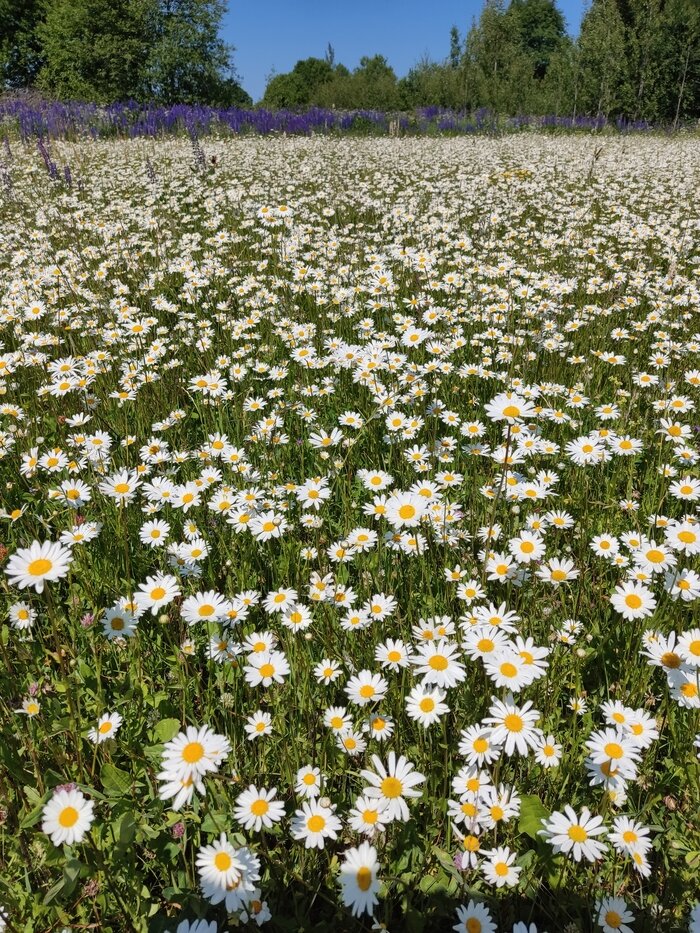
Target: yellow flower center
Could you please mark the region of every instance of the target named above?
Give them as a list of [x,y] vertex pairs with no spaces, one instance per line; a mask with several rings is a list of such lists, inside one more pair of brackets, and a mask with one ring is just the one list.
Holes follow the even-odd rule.
[[251,813],[257,817],[261,817],[267,813],[269,809],[269,805],[267,801],[261,798],[254,801],[251,805]]
[[307,827],[310,832],[315,833],[321,832],[325,826],[326,823],[325,818],[317,814],[310,817],[307,822]]
[[221,851],[216,854],[214,860],[214,864],[217,869],[222,872],[228,871],[232,864],[232,859],[228,853]]
[[182,758],[188,763],[195,763],[201,759],[204,755],[204,747],[199,741],[188,742],[182,750]]
[[39,558],[32,561],[27,568],[29,575],[38,577],[47,574],[52,569],[53,565],[51,560],[44,558]]
[[380,787],[382,794],[389,799],[394,799],[400,797],[403,789],[401,781],[394,777],[388,776],[382,780]]
[[58,815],[58,821],[61,826],[65,828],[69,828],[75,825],[79,818],[79,813],[77,809],[72,806],[65,806]]

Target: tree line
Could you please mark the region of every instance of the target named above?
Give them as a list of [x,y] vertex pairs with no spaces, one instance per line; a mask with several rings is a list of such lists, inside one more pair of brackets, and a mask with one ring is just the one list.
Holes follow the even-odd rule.
[[578,38],[567,34],[563,16],[553,0],[487,0],[479,18],[462,38],[457,27],[451,29],[449,52],[442,63],[422,59],[400,80],[383,55],[365,56],[353,71],[336,62],[331,46],[324,57],[299,60],[291,72],[274,75],[267,84],[262,104],[272,107],[307,107],[312,105],[353,109],[401,110],[430,106],[472,111],[485,107],[502,114],[549,114],[618,117],[654,123],[675,123],[700,116],[700,0],[593,0],[583,18]]
[[[261,102],[264,107],[299,109],[317,106],[351,110],[403,111],[419,107],[440,107],[464,112],[487,108],[499,114],[544,114],[597,116],[673,124],[700,116],[700,0],[591,0],[577,37],[570,36],[555,0],[487,0],[479,17],[463,35],[455,25],[450,32],[448,53],[443,61],[421,60],[400,79],[383,55],[364,56],[352,71],[337,60],[330,44],[324,56],[299,60],[290,72],[271,76]],[[35,87],[51,97],[100,102],[125,101],[250,106],[253,102],[240,85],[232,62],[232,49],[219,37],[227,0],[0,0],[0,86],[9,89]]]

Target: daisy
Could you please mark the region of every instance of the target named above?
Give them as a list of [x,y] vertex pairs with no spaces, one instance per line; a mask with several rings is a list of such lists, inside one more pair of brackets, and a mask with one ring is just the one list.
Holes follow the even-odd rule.
[[484,665],[486,672],[496,687],[504,687],[512,692],[517,693],[525,686],[531,683],[534,679],[531,671],[519,655],[509,647],[490,654],[484,661]]
[[363,842],[357,847],[346,850],[343,854],[343,860],[340,867],[339,881],[341,888],[341,896],[345,906],[351,908],[353,916],[359,917],[365,912],[371,914],[378,900],[378,894],[380,882],[377,876],[378,862],[376,849],[367,842]]
[[355,831],[371,837],[385,830],[388,820],[385,812],[387,804],[376,798],[360,795],[356,800],[353,808],[348,813],[348,824]]
[[428,506],[428,502],[424,496],[411,492],[393,493],[387,500],[385,510],[386,518],[394,528],[411,527],[418,525]]
[[641,758],[637,745],[631,736],[617,729],[607,728],[605,730],[594,732],[586,742],[586,746],[589,751],[590,760],[597,764],[609,761],[623,779],[631,779],[635,777],[637,772],[637,763]]
[[363,725],[363,731],[373,738],[383,741],[391,737],[394,731],[394,721],[388,717],[377,714],[370,717]]
[[32,718],[38,715],[41,707],[39,702],[31,696],[23,700],[21,708],[14,711],[28,716],[28,718]]
[[227,912],[237,911],[247,906],[256,889],[256,883],[260,878],[260,861],[246,846],[236,849],[228,842],[226,834],[222,833],[218,841],[211,845],[200,848],[197,857],[197,865],[203,897],[214,905],[224,902]]
[[505,886],[511,887],[517,885],[522,868],[516,866],[515,861],[518,853],[513,852],[507,847],[498,847],[492,850],[484,850],[483,854],[489,859],[482,866],[482,871],[487,882],[494,885],[498,888]]
[[180,593],[180,588],[177,579],[173,576],[160,573],[146,578],[146,582],[141,585],[134,595],[135,600],[142,611],[150,608],[152,615],[156,615],[159,609],[173,601]]
[[544,556],[545,550],[545,544],[540,535],[529,531],[522,531],[519,536],[511,539],[508,543],[508,547],[511,553],[517,562],[523,564],[527,564],[533,561],[538,561]]
[[617,586],[610,599],[611,606],[628,621],[632,621],[652,615],[657,605],[656,598],[650,590],[641,584],[632,582],[627,582]]
[[314,675],[318,682],[327,685],[335,682],[344,675],[339,662],[328,658],[325,658],[314,667]]
[[271,686],[273,682],[283,684],[285,676],[290,673],[289,664],[284,653],[279,651],[265,651],[251,654],[248,659],[248,664],[243,670],[246,681],[252,687],[260,685],[266,688]]
[[225,597],[214,591],[208,591],[204,593],[200,592],[186,598],[181,607],[181,616],[190,626],[200,622],[217,622],[226,616],[229,604]]
[[570,806],[566,804],[564,814],[556,810],[549,819],[542,821],[544,828],[538,832],[552,845],[555,853],[561,852],[572,857],[577,863],[583,858],[593,862],[602,857],[607,847],[604,843],[598,841],[593,837],[606,833],[602,817],[591,815],[587,807],[582,808],[580,819]]
[[562,749],[562,745],[556,743],[554,736],[550,735],[545,736],[543,735],[538,738],[537,743],[534,748],[535,756],[536,761],[543,767],[548,768],[557,767],[561,761]]
[[496,395],[485,407],[485,414],[490,420],[495,422],[504,421],[511,426],[535,415],[535,407],[531,402],[527,401],[515,392],[506,392]]
[[405,798],[417,798],[423,794],[416,786],[425,782],[425,776],[414,770],[414,765],[402,755],[397,759],[394,752],[390,750],[386,767],[377,755],[372,756],[374,771],[366,770],[361,771],[361,777],[370,784],[365,791],[365,796],[378,799],[386,804],[387,823],[394,820],[406,822],[409,818],[409,813]]
[[416,674],[423,675],[424,683],[436,685],[443,688],[451,688],[462,682],[466,677],[466,668],[457,660],[459,648],[441,637],[439,641],[433,641],[426,645],[419,645],[411,661],[415,668]]
[[252,740],[263,736],[268,735],[272,732],[272,718],[269,713],[259,710],[251,716],[246,719],[245,729],[248,739]]
[[324,849],[327,837],[335,841],[338,832],[341,828],[341,822],[335,814],[335,805],[325,806],[313,800],[304,804],[295,813],[290,826],[292,837],[296,840],[305,842],[305,848],[315,848]]
[[32,586],[39,595],[43,592],[45,582],[55,581],[67,575],[72,558],[71,551],[60,544],[48,541],[40,542],[35,540],[28,548],[20,548],[13,554],[4,570],[9,578],[9,584],[22,589]]
[[468,904],[458,906],[456,910],[457,914],[457,922],[452,929],[458,933],[496,933],[497,929],[487,905],[470,900]]
[[695,628],[680,634],[678,641],[678,653],[689,667],[700,668],[700,628]]
[[543,581],[553,584],[555,587],[563,583],[576,579],[579,575],[579,570],[575,568],[574,562],[569,559],[562,559],[552,558],[536,571],[536,576]]
[[263,829],[269,829],[284,817],[284,803],[275,799],[276,787],[269,790],[262,788],[258,790],[252,783],[244,792],[237,797],[233,816],[247,830],[259,832]]
[[540,712],[532,708],[532,701],[527,701],[521,708],[515,704],[513,696],[509,692],[504,701],[492,696],[492,704],[489,710],[489,716],[484,719],[484,724],[491,727],[490,739],[494,744],[503,746],[506,754],[511,755],[516,751],[522,755],[527,755],[529,750],[535,748],[540,735],[533,725],[540,719]]
[[617,851],[623,854],[631,854],[636,851],[645,853],[651,848],[652,842],[650,836],[650,830],[642,824],[625,816],[619,816],[613,822],[613,831],[609,833],[609,839]]
[[170,530],[170,526],[167,522],[160,520],[154,520],[144,523],[139,532],[139,537],[142,543],[152,548],[160,547],[166,544]]
[[615,897],[607,897],[596,900],[597,913],[596,918],[598,926],[606,933],[634,933],[633,928],[629,924],[634,922],[634,915],[628,908],[624,899]]
[[304,766],[298,770],[295,779],[295,792],[299,795],[306,798],[312,798],[318,796],[325,781],[325,776],[321,774],[320,769],[312,766]]
[[42,831],[51,837],[51,840],[56,847],[65,844],[70,845],[81,842],[92,824],[94,803],[86,798],[81,791],[73,787],[56,789],[51,798],[42,809]]
[[164,745],[162,760],[163,772],[183,779],[217,771],[224,758],[230,753],[231,747],[227,738],[214,732],[207,724],[201,727],[189,726]]
[[459,754],[464,756],[470,765],[478,765],[489,764],[497,760],[501,756],[502,746],[493,740],[493,730],[487,727],[476,725],[461,731],[461,737],[458,748]]
[[368,670],[361,670],[359,674],[349,679],[345,688],[348,699],[361,707],[380,700],[385,696],[388,689],[388,682],[378,674],[373,674]]
[[366,750],[367,744],[362,734],[352,729],[336,736],[336,745],[339,749],[352,757],[359,755]]
[[397,671],[409,665],[410,661],[410,656],[408,647],[401,639],[387,639],[386,642],[379,644],[375,649],[375,660],[380,664],[382,668]]
[[432,691],[422,686],[417,686],[412,689],[405,701],[407,713],[410,719],[416,721],[426,728],[440,719],[442,715],[449,712],[449,707],[443,702],[446,696],[445,691],[438,689]]
[[120,505],[125,505],[132,501],[138,488],[141,484],[137,477],[136,473],[128,470],[124,470],[110,476],[98,486],[100,492],[104,495],[115,500]]
[[13,628],[22,631],[30,629],[36,620],[36,611],[27,603],[22,601],[14,604],[9,609],[8,613]]
[[131,612],[116,606],[105,611],[104,615],[102,619],[103,633],[108,639],[125,638],[132,637],[136,632],[138,621]]
[[123,721],[121,715],[116,712],[105,714],[98,720],[97,727],[92,729],[88,733],[88,738],[96,744],[100,744],[108,739],[113,737],[119,729]]

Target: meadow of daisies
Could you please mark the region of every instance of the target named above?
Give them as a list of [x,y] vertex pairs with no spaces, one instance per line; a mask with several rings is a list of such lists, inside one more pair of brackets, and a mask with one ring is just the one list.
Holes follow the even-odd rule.
[[13,931],[85,930],[213,933],[234,927],[288,931],[371,930],[533,933],[700,930],[700,424],[700,144],[695,138],[534,136],[493,139],[170,139],[52,142],[53,173],[36,148],[12,138],[4,146],[0,200],[0,687],[0,926]]

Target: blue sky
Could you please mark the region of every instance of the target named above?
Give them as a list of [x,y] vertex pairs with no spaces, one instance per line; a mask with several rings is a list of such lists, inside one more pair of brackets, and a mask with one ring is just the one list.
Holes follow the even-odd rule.
[[[336,60],[353,69],[363,55],[384,54],[399,77],[403,76],[416,61],[426,54],[435,60],[443,60],[449,51],[449,28],[455,23],[463,35],[481,9],[483,0],[377,0],[236,0],[230,0],[222,37],[236,47],[235,62],[245,88],[256,101],[262,96],[268,75],[274,70],[278,73],[290,70],[298,59],[313,56],[322,57],[330,40],[335,50]],[[584,7],[584,0],[558,0],[571,33],[577,34]]]

